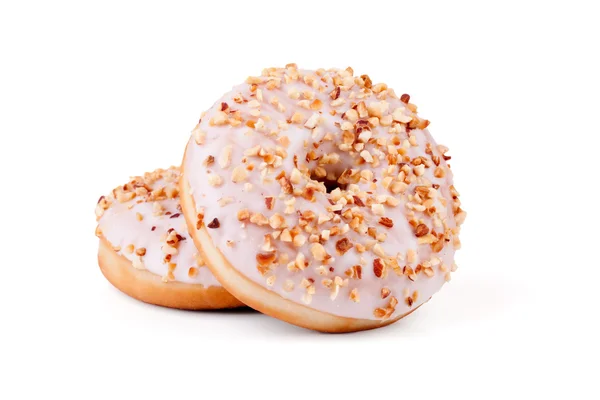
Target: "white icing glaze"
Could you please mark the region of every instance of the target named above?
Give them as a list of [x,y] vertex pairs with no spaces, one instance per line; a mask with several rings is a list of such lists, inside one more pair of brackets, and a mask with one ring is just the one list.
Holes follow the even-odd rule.
[[[123,187],[116,188],[111,195],[102,198],[97,209],[98,221],[98,231],[113,247],[121,255],[131,261],[134,267],[147,270],[152,273],[161,276],[165,282],[176,281],[207,286],[221,286],[199,257],[192,240],[188,234],[185,220],[181,212],[176,191],[179,177],[179,170],[173,167],[166,171],[158,170],[143,177],[134,177],[128,185],[135,186],[143,183],[149,189],[160,192],[167,188],[173,198],[168,198],[163,192],[157,201],[150,190],[147,195],[136,195],[133,199],[122,202],[117,201],[118,193],[123,193]],[[173,228],[183,239],[178,242],[176,248],[177,254],[173,254],[169,262],[165,262],[165,253],[163,248],[169,247],[165,242],[167,232]],[[145,249],[145,253],[142,257],[136,254],[136,249]],[[126,249],[131,244],[134,249],[132,253]],[[169,264],[176,265],[169,274]],[[163,208],[159,210],[155,204],[159,204]],[[190,268],[195,268],[190,276]]]
[[[371,319],[391,318],[410,311],[430,298],[449,277],[449,271],[454,269],[454,253],[459,244],[456,220],[461,223],[465,215],[456,196],[453,201],[452,174],[431,135],[424,129],[414,129],[407,133],[406,125],[413,117],[420,127],[427,126],[389,89],[373,88],[378,94],[362,87],[365,80],[345,71],[298,71],[293,66],[286,69],[271,69],[228,92],[208,110],[192,133],[185,158],[184,171],[198,212],[203,214],[205,226],[216,217],[221,227],[208,230],[214,244],[237,270],[249,279],[287,299],[321,311],[344,317]],[[367,206],[345,205],[342,213],[352,208],[364,215],[364,226],[321,242],[327,254],[333,257],[325,263],[314,258],[309,240],[297,247],[281,240],[283,233],[278,229],[271,243],[278,260],[266,268],[258,268],[256,253],[266,254],[265,237],[275,231],[271,226],[238,220],[238,214],[246,209],[269,218],[277,213],[283,216],[289,229],[298,225],[298,212],[313,211],[316,215],[327,214],[335,219],[318,225],[312,233],[319,235],[335,226],[343,230],[351,220],[331,214],[333,194],[315,192],[313,203],[302,196],[303,189],[316,182],[302,176],[293,183],[294,194],[283,194],[282,186],[276,178],[283,170],[290,179],[297,159],[297,168],[314,174],[325,154],[339,154],[340,162],[322,166],[337,178],[346,168],[372,170],[377,183],[364,179],[349,187]],[[380,101],[386,101],[390,112],[383,112],[381,117],[394,112],[394,129],[380,124],[361,136],[355,126],[349,127],[342,114],[361,101],[369,107]],[[395,140],[400,142],[391,152],[400,151],[411,160],[421,156],[429,166],[423,170],[410,164],[409,183],[403,193],[392,193],[382,185],[388,175],[398,179],[403,167],[394,162],[388,169],[387,148]],[[436,254],[429,243],[419,244],[411,219],[447,235],[443,249]],[[407,209],[421,200],[414,198],[415,186],[439,185],[430,201],[423,199],[428,208],[435,207],[433,215]],[[359,254],[357,245],[342,255],[336,251],[336,241],[345,237],[353,244],[364,244],[370,249]],[[343,143],[343,130],[352,131],[351,151],[340,151],[339,145]],[[362,232],[368,227],[375,228],[377,234],[386,233],[386,239],[380,243]],[[299,252],[309,265],[303,270],[288,267],[289,262],[293,263]],[[362,279],[348,278],[345,272],[358,264],[362,270]],[[391,196],[400,202],[395,206],[386,205],[370,207],[371,202],[384,201]],[[435,177],[432,156],[439,157],[439,168],[443,170],[444,177]],[[375,275],[374,259],[382,260],[384,265],[381,278]],[[393,221],[393,227],[388,228],[380,224],[381,214]],[[270,211],[265,205],[265,197],[273,197],[276,201]],[[267,152],[261,157],[248,150],[259,146]],[[330,94],[337,86],[342,86],[336,102]],[[307,162],[306,157],[311,150],[318,158]],[[297,123],[290,122],[297,111],[302,114]],[[240,181],[239,168],[244,169],[246,178]],[[359,301],[350,295],[353,289],[358,291]],[[420,240],[433,240],[430,232]],[[214,156],[214,162],[207,166],[207,159]],[[416,274],[410,274],[410,268],[421,270]],[[417,257],[409,261],[412,249]],[[278,154],[274,162],[269,154]],[[302,231],[306,239],[310,239],[309,233]],[[224,206],[218,204],[224,199],[228,200]],[[427,143],[432,151],[426,152]],[[254,169],[243,168],[252,164]]]

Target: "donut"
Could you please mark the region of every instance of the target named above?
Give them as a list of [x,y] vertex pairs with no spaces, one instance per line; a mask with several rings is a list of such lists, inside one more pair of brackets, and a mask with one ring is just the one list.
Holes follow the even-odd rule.
[[460,247],[459,227],[467,215],[460,207],[459,195],[454,186],[446,147],[436,144],[428,130],[429,121],[419,117],[407,93],[399,97],[385,83],[373,84],[368,75],[354,76],[353,69],[301,70],[294,63],[282,68],[270,68],[234,87],[205,112],[193,130],[184,155],[180,185],[182,209],[192,238],[213,273],[226,289],[247,305],[269,315],[299,326],[325,332],[348,332],[383,327],[413,312],[442,287],[456,268],[454,253]]
[[100,197],[96,207],[97,226],[96,234],[99,238],[98,262],[102,273],[111,284],[126,294],[144,302],[179,309],[215,309],[239,307],[244,305],[222,287],[207,267],[189,238],[179,202],[179,168],[172,167],[165,170],[161,169],[132,178],[128,183],[113,190],[110,195]]

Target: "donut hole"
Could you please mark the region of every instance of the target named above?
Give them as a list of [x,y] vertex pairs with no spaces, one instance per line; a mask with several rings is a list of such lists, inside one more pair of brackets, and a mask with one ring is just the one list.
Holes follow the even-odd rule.
[[347,184],[339,182],[339,178],[344,170],[340,171],[330,170],[326,172],[324,177],[322,173],[318,174],[313,170],[311,174],[311,179],[318,182],[322,183],[325,187],[327,193],[331,193],[333,191],[338,188],[341,190],[346,190]]

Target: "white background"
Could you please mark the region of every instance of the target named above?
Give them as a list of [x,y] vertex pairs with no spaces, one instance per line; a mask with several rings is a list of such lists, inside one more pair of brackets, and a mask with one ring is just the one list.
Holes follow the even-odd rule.
[[[213,1],[208,4],[172,2],[0,2],[0,161],[2,169],[0,235],[1,258],[0,399],[31,398],[255,398],[437,398],[547,398],[550,394],[576,399],[599,398],[597,382],[600,334],[598,329],[599,227],[598,207],[600,115],[599,15],[593,1],[538,2],[308,1]],[[389,328],[355,334],[327,335],[304,330],[250,311],[222,312],[183,312],[154,307],[130,299],[109,285],[97,268],[94,208],[98,197],[133,175],[180,162],[185,143],[200,114],[229,88],[265,67],[282,66],[291,61],[305,68],[352,66],[355,71],[411,95],[438,142],[449,145],[456,184],[468,215],[462,234],[463,248],[457,255],[459,268],[451,283],[416,313]]]

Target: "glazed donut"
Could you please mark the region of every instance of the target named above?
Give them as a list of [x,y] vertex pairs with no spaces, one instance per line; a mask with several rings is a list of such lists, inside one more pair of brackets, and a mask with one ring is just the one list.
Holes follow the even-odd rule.
[[246,304],[262,312],[299,326],[327,332],[345,332],[376,328],[393,322],[412,312],[437,292],[455,269],[454,254],[459,247],[459,227],[466,215],[462,209],[453,182],[445,147],[437,145],[426,129],[430,121],[419,118],[407,95],[398,96],[384,84],[374,84],[366,74],[355,78],[352,69],[302,70],[291,64],[283,68],[265,69],[260,77],[251,77],[218,100],[202,117],[192,133],[182,164],[181,201],[188,228],[209,267],[225,288]]
[[154,172],[132,178],[128,183],[113,190],[110,195],[100,197],[96,209],[97,223],[96,235],[100,238],[98,258],[100,268],[105,277],[117,288],[132,297],[148,303],[179,309],[216,309],[244,306],[220,285],[198,254],[192,241],[188,240],[185,222],[181,214],[178,191],[179,169],[172,167],[166,170],[159,169]]

